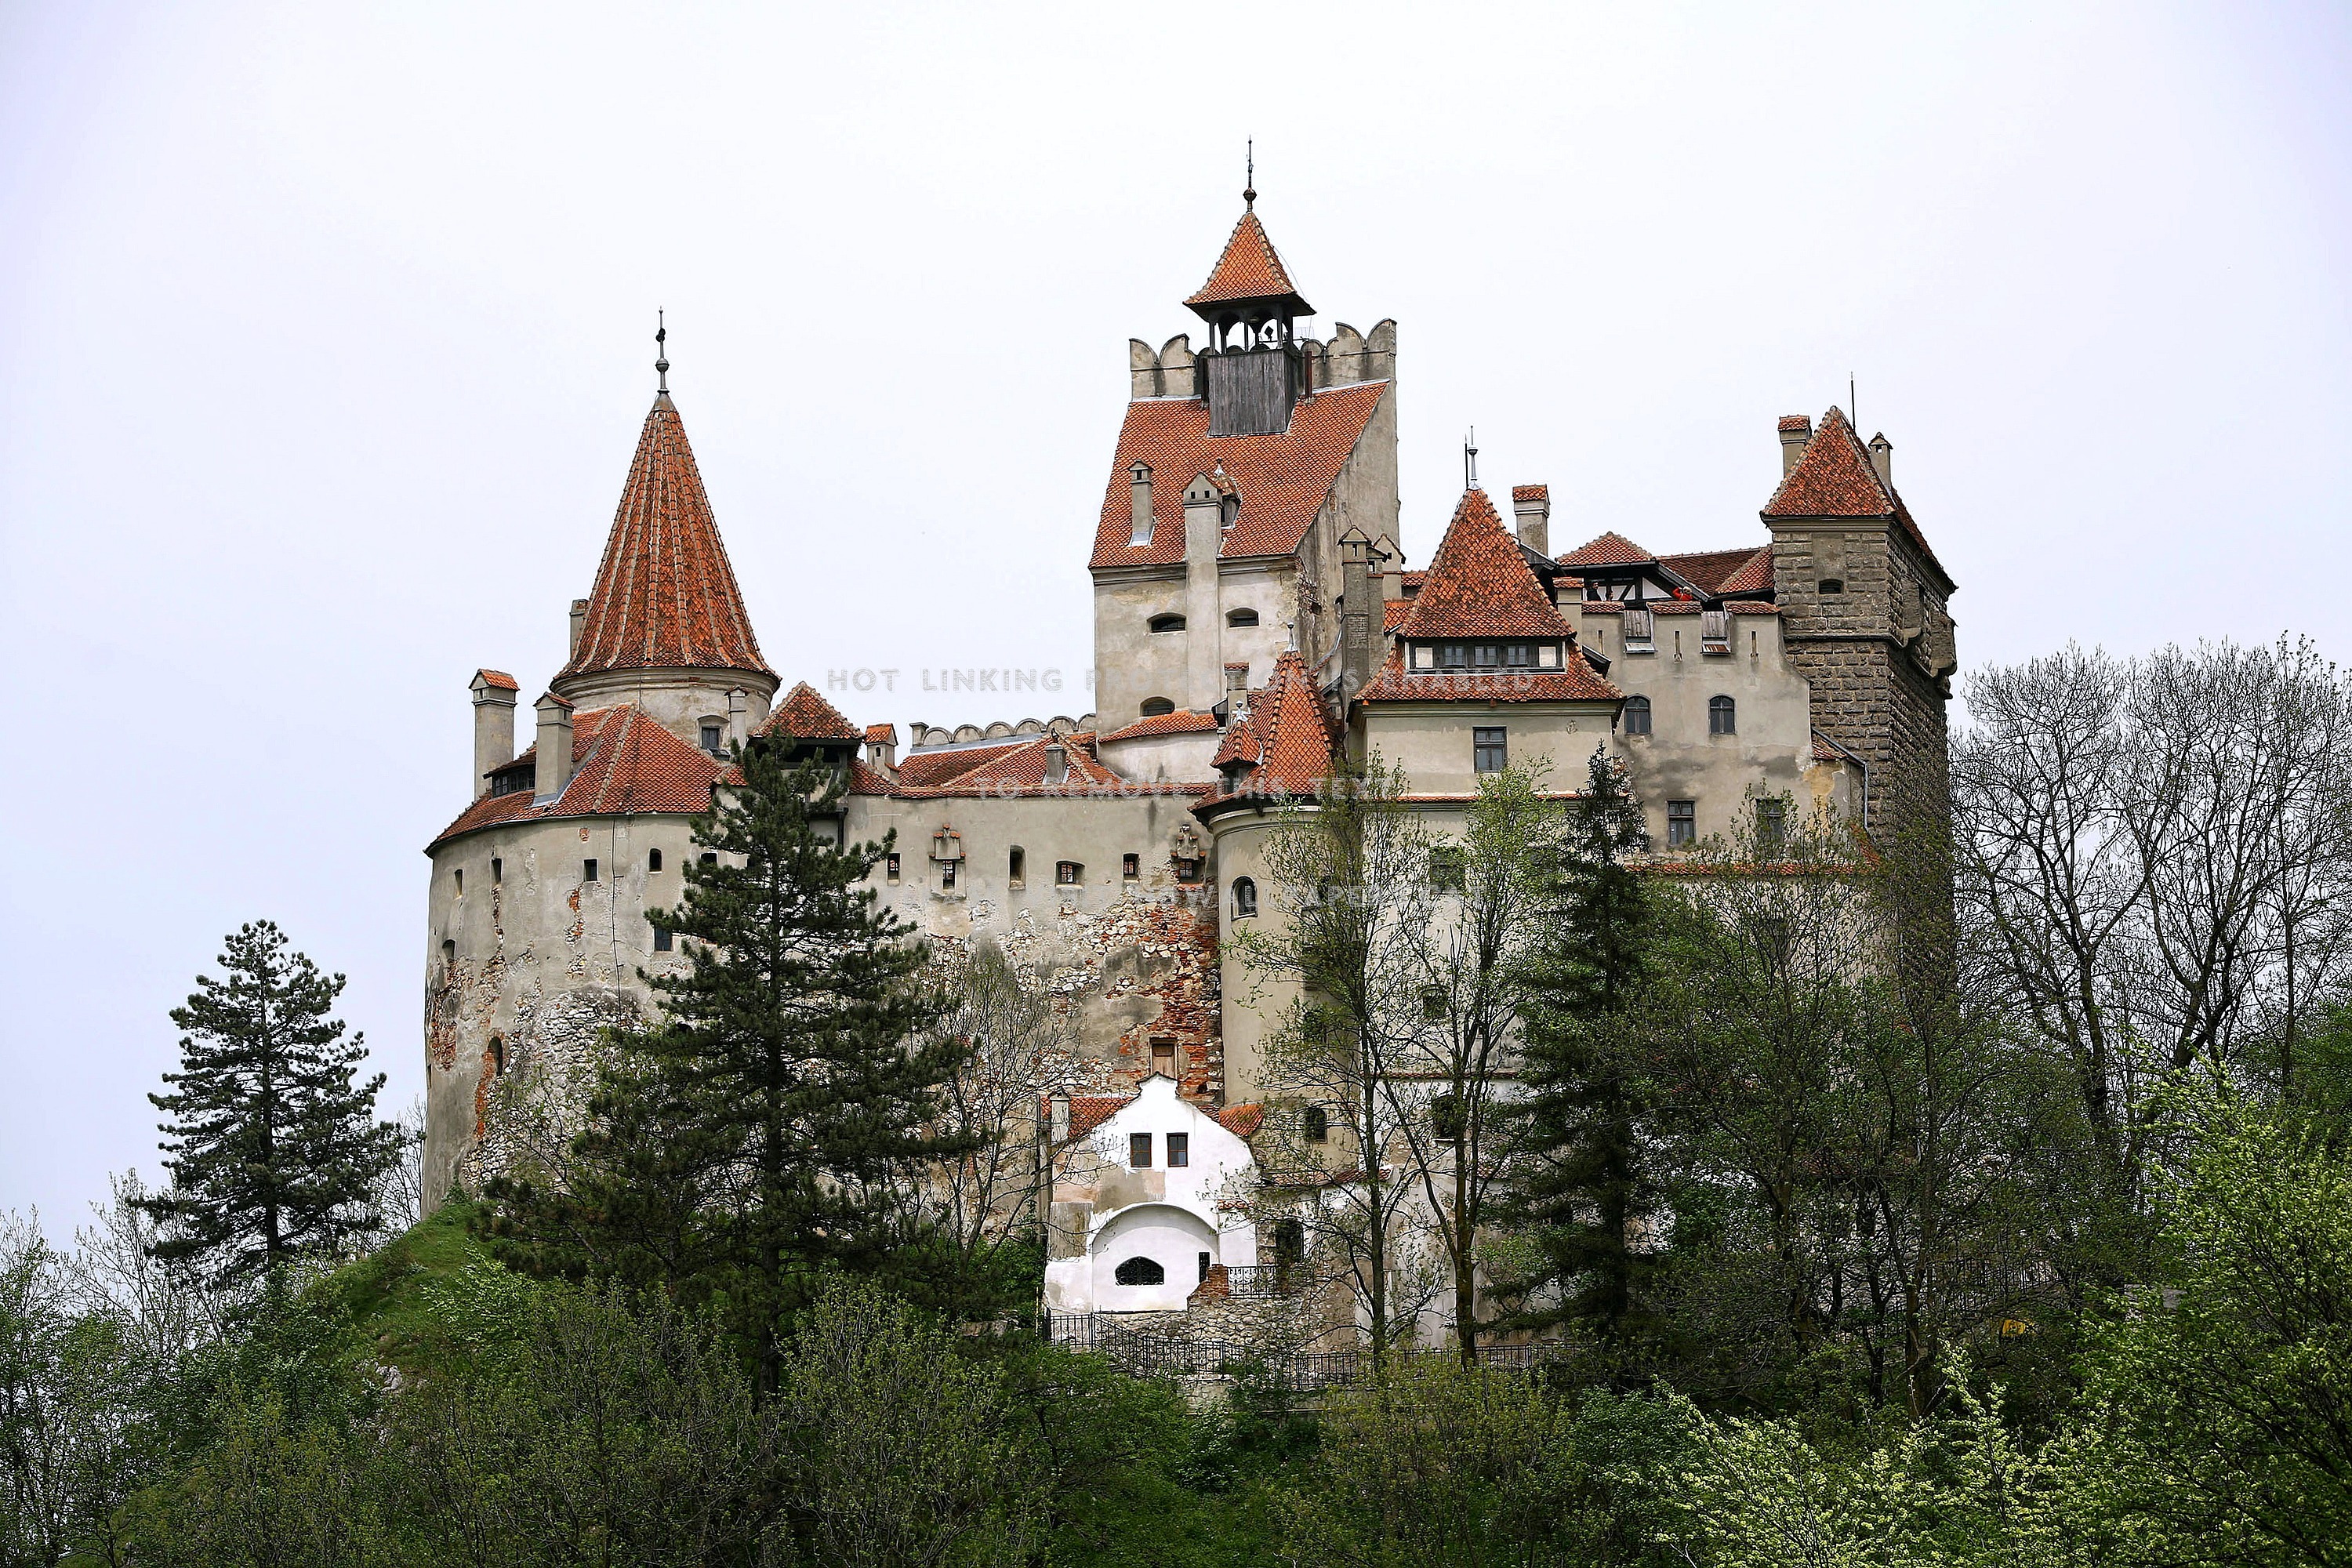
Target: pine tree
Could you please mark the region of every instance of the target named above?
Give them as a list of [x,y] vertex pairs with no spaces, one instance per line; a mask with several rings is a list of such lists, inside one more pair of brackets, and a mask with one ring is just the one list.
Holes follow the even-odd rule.
[[1614,1347],[1641,1331],[1640,1287],[1649,1268],[1632,1238],[1647,1204],[1641,1165],[1638,1084],[1624,1050],[1621,1026],[1644,975],[1648,898],[1640,874],[1625,861],[1648,847],[1646,831],[1622,762],[1598,747],[1591,759],[1588,783],[1570,812],[1548,918],[1547,942],[1528,977],[1530,999],[1522,1011],[1525,1047],[1519,1121],[1521,1173],[1507,1204],[1510,1220],[1536,1247],[1538,1262],[1497,1292],[1522,1299],[1539,1290],[1557,1290],[1558,1306],[1524,1309],[1509,1322],[1528,1329],[1580,1321]]
[[273,1278],[296,1259],[332,1258],[381,1227],[374,1194],[398,1151],[399,1130],[373,1117],[383,1075],[355,1084],[354,1070],[365,1056],[364,1039],[328,1015],[347,982],[341,974],[325,975],[269,921],[246,924],[229,937],[219,960],[226,978],[198,975],[196,991],[168,1016],[183,1030],[181,1071],[163,1075],[172,1091],[149,1098],[170,1120],[160,1127],[173,1186],[141,1204],[167,1227],[152,1252],[160,1261],[186,1264],[215,1287]]
[[664,1008],[657,1024],[623,1036],[590,1105],[590,1123],[560,1193],[504,1182],[491,1187],[508,1257],[542,1269],[623,1277],[721,1306],[756,1353],[762,1390],[776,1386],[779,1320],[806,1299],[823,1270],[883,1271],[909,1240],[908,1192],[928,1163],[969,1147],[929,1132],[940,1089],[970,1052],[962,1039],[922,1028],[933,1005],[915,981],[927,955],[866,880],[896,838],[844,846],[835,842],[845,783],[838,765],[817,758],[796,763],[782,747],[761,741],[737,755],[744,784],[722,788],[694,832],[701,855],[686,866],[683,904],[648,917],[680,938],[691,963],[684,973],[647,976]]

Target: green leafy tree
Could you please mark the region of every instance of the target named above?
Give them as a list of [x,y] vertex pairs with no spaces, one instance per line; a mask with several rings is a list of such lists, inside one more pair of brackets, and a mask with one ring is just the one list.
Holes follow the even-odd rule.
[[503,1182],[491,1188],[509,1258],[544,1271],[627,1279],[719,1304],[752,1350],[762,1392],[773,1392],[780,1372],[779,1324],[827,1269],[886,1272],[919,1240],[900,1195],[923,1164],[966,1152],[971,1143],[930,1131],[942,1089],[969,1055],[969,1042],[924,1028],[932,1006],[916,979],[926,957],[866,880],[893,842],[838,843],[845,779],[822,758],[794,763],[782,748],[758,742],[738,753],[743,784],[717,790],[711,812],[698,820],[683,904],[648,916],[684,942],[690,962],[686,973],[648,977],[664,1009],[658,1023],[616,1037],[570,1161],[556,1183]]
[[1647,972],[1651,897],[1631,859],[1648,848],[1647,833],[1622,761],[1596,747],[1584,788],[1570,810],[1546,916],[1546,941],[1531,963],[1521,1016],[1525,1031],[1524,1098],[1517,1108],[1519,1176],[1509,1197],[1512,1223],[1532,1242],[1535,1263],[1501,1288],[1522,1304],[1517,1326],[1583,1323],[1613,1350],[1645,1330],[1643,1288],[1652,1265],[1637,1244],[1637,1231],[1654,1207],[1654,1184],[1642,1168],[1643,1104],[1639,1073],[1624,1047],[1626,1016]]
[[159,1260],[190,1267],[216,1287],[275,1276],[296,1260],[336,1257],[380,1231],[377,1193],[400,1148],[398,1131],[373,1115],[383,1074],[355,1083],[354,1070],[365,1057],[364,1040],[330,1015],[346,979],[323,973],[269,921],[247,923],[226,939],[221,980],[199,974],[196,992],[169,1016],[183,1030],[181,1071],[164,1075],[172,1091],[149,1098],[169,1119],[161,1128],[172,1187],[143,1201],[165,1230],[154,1245]]

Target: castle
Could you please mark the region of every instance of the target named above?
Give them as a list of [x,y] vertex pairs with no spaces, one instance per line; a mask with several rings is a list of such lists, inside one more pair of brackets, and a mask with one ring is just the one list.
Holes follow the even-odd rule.
[[571,605],[570,658],[535,702],[535,745],[515,753],[516,678],[475,673],[472,801],[430,844],[426,1018],[428,1204],[498,1166],[497,1084],[523,1068],[565,1074],[601,1027],[646,1016],[654,975],[685,962],[645,912],[679,901],[693,817],[729,774],[728,748],[760,738],[834,760],[850,784],[838,829],[850,842],[898,836],[874,877],[879,899],[936,942],[992,939],[1066,1012],[1074,1047],[1041,1087],[1039,1135],[1055,1153],[1047,1295],[1064,1311],[1181,1310],[1213,1268],[1256,1264],[1261,1238],[1218,1194],[1250,1168],[1268,1018],[1222,939],[1233,923],[1261,918],[1268,833],[1343,749],[1397,764],[1433,832],[1458,826],[1485,772],[1538,763],[1570,788],[1597,744],[1624,758],[1664,854],[1794,799],[1878,825],[1892,786],[1942,764],[1955,589],[1892,482],[1890,443],[1862,439],[1842,411],[1780,418],[1761,536],[1725,550],[1661,556],[1612,530],[1554,555],[1547,486],[1515,486],[1507,521],[1484,489],[1466,489],[1425,569],[1409,571],[1400,543],[1396,323],[1302,334],[1313,312],[1245,195],[1245,210],[1191,308],[1204,334],[1129,343],[1130,396],[1091,539],[1097,713],[955,729],[854,722],[810,684],[784,685],[762,656],[666,376],[645,423],[591,594]]

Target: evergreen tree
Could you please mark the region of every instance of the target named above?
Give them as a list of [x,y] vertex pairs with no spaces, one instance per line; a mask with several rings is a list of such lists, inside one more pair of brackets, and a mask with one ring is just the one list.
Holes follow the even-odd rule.
[[927,955],[866,880],[894,841],[836,844],[845,780],[837,765],[761,742],[737,754],[744,784],[721,788],[694,833],[703,856],[686,865],[684,903],[648,917],[680,938],[691,961],[686,973],[646,977],[663,1001],[659,1023],[622,1036],[590,1106],[590,1124],[555,1192],[507,1182],[491,1186],[509,1257],[547,1270],[634,1279],[719,1305],[754,1351],[763,1392],[776,1388],[780,1318],[803,1301],[826,1268],[881,1272],[911,1239],[906,1194],[929,1163],[970,1148],[929,1131],[940,1089],[970,1052],[966,1041],[922,1028],[932,1005],[915,981]]
[[183,1030],[181,1071],[163,1075],[172,1091],[149,1098],[170,1120],[160,1127],[173,1187],[141,1203],[164,1228],[151,1251],[161,1261],[187,1264],[215,1287],[269,1277],[297,1258],[333,1257],[381,1228],[374,1196],[398,1150],[399,1131],[372,1115],[383,1075],[355,1084],[353,1071],[365,1056],[364,1039],[328,1015],[346,982],[342,974],[324,975],[271,921],[247,923],[227,938],[221,980],[199,974],[196,992],[168,1016]]
[[[1546,941],[1528,976],[1528,999],[1523,1007],[1525,1097],[1517,1108],[1521,1173],[1506,1204],[1510,1221],[1534,1244],[1535,1261],[1497,1291],[1523,1302],[1511,1325],[1534,1328],[1576,1321],[1589,1325],[1606,1342],[1621,1344],[1639,1330],[1641,1282],[1649,1269],[1630,1238],[1648,1203],[1640,1164],[1638,1080],[1623,1051],[1622,1025],[1644,975],[1648,899],[1640,874],[1625,861],[1648,847],[1646,831],[1622,762],[1596,747],[1585,788],[1570,810],[1547,915]],[[1538,1291],[1558,1292],[1558,1305],[1534,1308],[1524,1301]]]

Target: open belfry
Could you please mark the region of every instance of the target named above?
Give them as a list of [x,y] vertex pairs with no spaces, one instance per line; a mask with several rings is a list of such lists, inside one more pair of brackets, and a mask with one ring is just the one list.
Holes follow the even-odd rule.
[[[1068,1051],[1045,1068],[1034,1137],[1052,1160],[1046,1297],[1056,1311],[1174,1311],[1208,1304],[1212,1275],[1258,1265],[1275,1246],[1234,1198],[1268,1128],[1265,1036],[1284,998],[1244,971],[1229,940],[1241,923],[1277,917],[1268,840],[1341,754],[1377,755],[1403,773],[1430,832],[1457,831],[1486,773],[1541,765],[1549,789],[1577,788],[1596,746],[1624,759],[1661,857],[1770,811],[1827,809],[1875,827],[1903,785],[1942,768],[1955,589],[1892,480],[1890,442],[1860,435],[1841,409],[1777,419],[1777,456],[1756,421],[1760,528],[1726,519],[1727,548],[1661,556],[1598,515],[1556,528],[1545,483],[1464,491],[1447,517],[1400,518],[1397,323],[1308,331],[1315,310],[1246,194],[1245,209],[1189,308],[1199,327],[1129,351],[1129,398],[1095,520],[1068,519],[1067,546],[1091,552],[1096,711],[949,729],[843,711],[806,680],[788,686],[763,657],[680,416],[661,374],[588,596],[570,604],[570,658],[531,702],[532,733],[516,752],[517,677],[476,671],[471,800],[432,842],[426,979],[427,1204],[502,1169],[515,1155],[498,1117],[501,1080],[571,1081],[603,1027],[647,1019],[655,1003],[645,980],[689,962],[646,913],[680,902],[695,818],[732,775],[730,748],[764,742],[834,762],[848,780],[838,831],[847,842],[897,838],[872,877],[877,896],[934,944],[992,941],[1066,1017]],[[1407,569],[1406,534],[1436,539],[1423,568]]]

